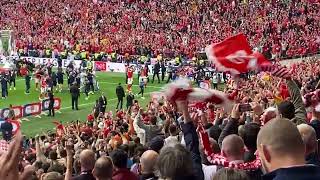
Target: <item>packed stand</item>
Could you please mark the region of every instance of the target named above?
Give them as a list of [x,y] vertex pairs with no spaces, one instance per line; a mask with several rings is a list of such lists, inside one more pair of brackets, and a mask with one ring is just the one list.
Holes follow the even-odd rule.
[[111,55],[113,59],[117,54],[125,56],[132,55],[141,55],[151,57],[156,57],[160,54],[170,58],[180,56],[190,59],[197,56],[198,52],[203,52],[205,46],[219,41],[238,33],[245,33],[249,39],[251,46],[264,53],[266,57],[275,59],[279,57],[298,57],[318,53],[320,40],[319,33],[319,14],[320,4],[310,1],[264,1],[228,0],[218,1],[214,0],[190,1],[167,0],[163,1],[147,0],[142,1],[128,0],[124,1],[114,0],[110,1],[84,0],[75,1],[67,0],[62,1],[56,0],[49,1],[33,0],[14,1],[8,0],[2,0],[0,8],[0,28],[13,30],[16,41],[16,46],[21,55],[25,55],[45,57],[60,56],[64,58],[70,53],[85,59],[91,54],[93,58],[100,59],[107,54]]
[[56,126],[56,132],[47,132],[32,138],[25,137],[19,132],[13,137],[11,123],[3,123],[1,127],[3,134],[3,138],[0,143],[0,162],[1,166],[0,175],[1,179],[41,179],[45,180],[54,179],[110,179],[119,180],[152,179],[197,179],[201,180],[226,179],[319,179],[320,165],[318,150],[318,140],[320,136],[320,111],[319,106],[320,98],[319,83],[320,77],[319,60],[308,60],[288,67],[287,73],[281,77],[268,73],[252,74],[240,79],[236,78],[228,79],[224,85],[218,85],[227,93],[233,93],[233,97],[236,102],[231,111],[225,111],[224,107],[213,104],[191,104],[184,100],[170,102],[162,97],[155,101],[150,102],[144,110],[136,99],[128,106],[126,111],[118,110],[114,115],[110,112],[105,112],[105,107],[99,107],[99,100],[94,107],[92,113],[88,115],[86,122],[75,121],[65,124],[54,122]]

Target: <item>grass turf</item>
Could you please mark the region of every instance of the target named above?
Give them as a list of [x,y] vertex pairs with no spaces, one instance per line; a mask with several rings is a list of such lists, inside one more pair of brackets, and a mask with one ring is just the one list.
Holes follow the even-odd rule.
[[[100,87],[100,92],[96,92],[95,94],[90,96],[89,100],[85,100],[85,95],[81,94],[79,101],[79,110],[74,112],[71,108],[71,97],[67,89],[66,81],[64,81],[64,91],[60,93],[55,91],[54,96],[62,99],[61,113],[56,113],[55,117],[48,117],[45,115],[41,115],[41,118],[28,116],[27,118],[31,121],[22,121],[21,127],[23,133],[27,136],[33,136],[47,130],[51,130],[55,127],[52,121],[61,121],[64,123],[74,121],[76,120],[85,121],[87,116],[91,111],[96,99],[99,97],[101,91],[104,92],[108,100],[107,110],[110,111],[111,110],[115,111],[117,103],[117,97],[116,99],[115,89],[118,83],[122,83],[123,86],[126,90],[125,79],[125,75],[122,73],[110,73],[112,72],[104,73],[98,72],[97,77]],[[22,105],[34,102],[38,102],[39,92],[35,90],[35,84],[33,79],[31,82],[31,89],[30,94],[27,95],[24,93],[25,89],[25,80],[22,78],[18,78],[16,81],[16,90],[10,90],[9,95],[7,99],[0,99],[0,109],[7,107],[11,104],[16,105]],[[150,93],[155,91],[159,91],[164,84],[153,83],[149,83],[145,91],[145,100],[139,97],[134,97],[139,100],[139,103],[144,107],[148,102],[150,98]],[[134,79],[133,93],[135,94],[139,92],[138,81],[136,76]],[[125,106],[126,100],[124,100],[124,108]]]

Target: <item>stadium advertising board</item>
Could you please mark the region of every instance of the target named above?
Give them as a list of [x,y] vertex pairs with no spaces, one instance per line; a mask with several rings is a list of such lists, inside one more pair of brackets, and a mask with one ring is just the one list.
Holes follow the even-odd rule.
[[[20,118],[23,117],[23,107],[21,106],[15,106],[11,108],[15,111],[14,112],[16,118]],[[1,110],[0,111],[0,118],[7,117],[9,113],[10,109],[9,108],[5,108]]]
[[39,102],[35,103],[33,103],[24,105],[23,108],[23,113],[24,117],[33,115],[37,115],[41,114],[41,105],[43,105]]
[[[54,58],[45,58],[27,57],[21,57],[21,59],[24,59],[35,64],[48,64],[50,63],[54,65],[54,66],[58,66],[58,59]],[[66,68],[72,60],[74,62],[76,67],[80,67],[80,65],[82,61],[80,60],[75,60],[63,59],[62,62],[62,67]],[[6,57],[2,56],[0,59],[0,64],[5,64],[10,62],[18,58],[18,56],[10,56]]]
[[[95,61],[94,63],[94,67],[96,71],[107,72],[116,72],[125,73],[126,69],[125,63],[103,62],[105,61]],[[46,64],[50,63],[57,67],[58,65],[58,59],[54,58],[45,58],[27,57],[22,57],[22,59],[26,59],[26,60],[35,64]],[[18,58],[18,56],[9,56],[7,57],[3,56],[1,57],[0,58],[0,64],[9,64],[14,60]],[[65,69],[72,60],[74,62],[76,67],[80,67],[82,61],[80,60],[75,60],[63,59],[62,62],[62,67]],[[152,68],[153,66],[152,65],[148,65],[149,70],[150,74],[153,74]],[[134,64],[130,64],[130,66],[132,66],[136,67],[138,65]],[[137,73],[137,71],[134,72]]]
[[[57,98],[54,98],[54,106],[53,106],[55,110],[59,110],[61,107],[61,99]],[[42,101],[42,111],[45,111],[49,109],[49,99],[46,99]]]
[[[42,111],[47,111],[49,106],[49,101],[50,100],[46,99],[40,102],[32,103],[21,106],[14,106],[13,109],[15,114],[15,118],[19,118],[33,115],[37,115],[41,114]],[[8,117],[9,111],[11,109],[7,108],[3,108],[5,109],[0,109],[0,118],[4,118]],[[54,98],[54,108],[55,110],[59,110],[61,107],[61,99],[59,98]]]

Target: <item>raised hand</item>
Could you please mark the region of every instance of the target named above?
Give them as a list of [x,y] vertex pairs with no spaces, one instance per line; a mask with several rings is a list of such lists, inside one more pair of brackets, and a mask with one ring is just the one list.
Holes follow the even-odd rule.
[[18,165],[19,167],[19,161],[22,149],[22,135],[20,131],[16,134],[16,135],[12,141],[9,146],[8,152],[5,153],[1,155],[0,160],[0,179],[7,180],[18,180],[26,178],[30,173],[25,173],[21,174],[24,175],[20,177],[19,172]]

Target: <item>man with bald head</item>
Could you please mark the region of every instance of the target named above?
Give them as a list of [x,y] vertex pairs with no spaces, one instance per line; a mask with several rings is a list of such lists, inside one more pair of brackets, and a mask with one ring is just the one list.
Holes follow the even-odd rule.
[[270,121],[263,126],[259,132],[257,140],[257,148],[262,162],[263,168],[266,173],[262,178],[265,180],[273,179],[274,180],[290,179],[291,180],[311,180],[320,179],[320,167],[311,165],[306,165],[304,156],[305,148],[300,134],[297,128],[294,123],[285,119],[277,118]]
[[96,179],[97,180],[112,180],[113,170],[113,163],[110,157],[100,157],[96,162],[93,170],[93,174]]
[[152,150],[148,150],[144,152],[140,158],[140,174],[139,179],[142,180],[149,180],[158,179],[154,173],[155,169],[155,165],[158,157],[158,153]]
[[239,163],[243,163],[244,161],[244,143],[241,137],[237,136],[239,135],[231,134],[233,135],[229,135],[223,139],[221,150],[224,157],[226,157],[229,162]]
[[317,155],[317,140],[316,133],[312,126],[305,124],[301,124],[297,126],[297,127],[301,135],[303,141],[305,145],[305,160],[307,161],[307,165],[308,164],[320,165],[320,163],[319,159]]
[[73,178],[71,179],[76,180],[95,180],[94,175],[93,177],[92,171],[94,167],[95,163],[95,154],[92,150],[86,149],[87,150],[83,150],[80,154],[80,157],[81,173],[80,175]]

